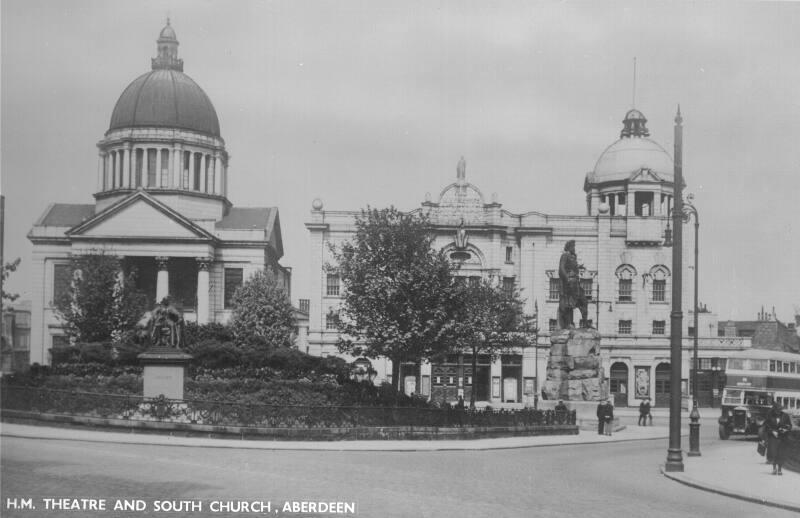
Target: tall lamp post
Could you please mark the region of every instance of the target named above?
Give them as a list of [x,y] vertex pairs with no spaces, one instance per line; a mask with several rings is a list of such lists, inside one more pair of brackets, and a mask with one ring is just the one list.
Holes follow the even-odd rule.
[[699,441],[700,416],[698,408],[698,371],[699,367],[698,352],[698,339],[699,331],[698,316],[699,312],[698,293],[698,266],[699,244],[699,218],[697,210],[693,204],[694,194],[688,194],[688,200],[684,206],[683,210],[685,217],[694,216],[694,301],[693,299],[694,311],[693,356],[692,383],[692,389],[693,403],[690,415],[690,449],[688,453],[689,456],[700,456]]
[[[700,456],[699,443],[700,414],[698,408],[698,379],[699,361],[698,356],[699,326],[698,322],[699,314],[698,289],[699,281],[698,266],[699,244],[699,218],[697,210],[693,203],[694,195],[690,193],[682,208],[683,222],[687,224],[691,217],[694,216],[694,298],[693,302],[694,314],[693,323],[694,327],[693,340],[693,358],[691,374],[691,383],[692,409],[690,415],[690,443],[689,456]],[[668,221],[664,246],[672,246],[671,232]]]
[[668,472],[684,472],[681,447],[681,382],[682,328],[683,324],[682,301],[682,230],[683,205],[682,196],[683,185],[682,162],[682,119],[679,105],[675,120],[674,135],[674,187],[673,196],[674,204],[672,216],[673,220],[674,244],[672,251],[672,268],[673,274],[670,340],[670,397],[669,440],[668,452],[664,469]]

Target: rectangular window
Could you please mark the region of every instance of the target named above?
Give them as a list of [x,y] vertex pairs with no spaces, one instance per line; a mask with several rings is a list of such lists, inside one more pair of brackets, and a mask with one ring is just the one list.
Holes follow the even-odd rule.
[[514,288],[514,277],[503,277],[503,290],[507,297],[513,296]]
[[338,274],[327,274],[326,291],[326,296],[340,296],[340,279]]
[[202,155],[199,153],[194,153],[193,178],[192,189],[199,191],[201,186],[201,159]]
[[243,268],[225,268],[224,275],[224,305],[225,309],[231,309],[233,297],[237,289],[243,285]]
[[687,330],[687,335],[691,337],[694,337],[695,335],[695,329],[693,326],[689,326]]
[[54,264],[53,296],[52,303],[59,300],[67,294],[70,284],[70,264]]
[[339,317],[338,313],[330,311],[326,316],[326,322],[325,326],[326,330],[338,330]]
[[775,360],[770,360],[769,365],[769,371],[771,372],[775,372],[776,370],[776,364]]
[[591,301],[593,297],[592,298],[593,292],[593,279],[580,279],[580,285],[583,291],[584,296],[587,301]]
[[147,149],[147,187],[156,187],[156,169],[157,149]]
[[142,186],[142,179],[144,156],[144,149],[136,149],[135,154],[135,160],[136,164],[135,167],[135,187],[139,187]]
[[552,332],[557,330],[558,328],[558,323],[557,319],[549,319],[549,331]]
[[183,168],[182,177],[182,187],[187,190],[189,187],[190,165],[191,153],[192,152],[186,151],[183,154],[183,159],[182,170]]
[[561,284],[559,278],[549,278],[549,287],[548,300],[553,301],[557,301],[560,297],[560,292]]
[[619,302],[632,302],[632,279],[619,279]]
[[632,320],[618,320],[618,334],[631,334],[632,330]]
[[468,278],[469,284],[471,287],[475,287],[479,286],[480,282],[480,276],[471,276]]
[[506,247],[506,255],[505,262],[508,263],[512,263],[513,261],[513,247],[508,246],[510,247]]
[[655,335],[664,335],[665,333],[665,321],[663,320],[654,320],[652,323],[652,334]]
[[652,300],[655,302],[662,302],[666,301],[666,280],[654,280],[652,287]]
[[309,313],[310,309],[310,299],[299,299],[299,310],[306,313]]
[[169,178],[169,150],[165,149],[161,149],[161,160],[160,183],[160,187],[164,188],[168,188],[170,183]]

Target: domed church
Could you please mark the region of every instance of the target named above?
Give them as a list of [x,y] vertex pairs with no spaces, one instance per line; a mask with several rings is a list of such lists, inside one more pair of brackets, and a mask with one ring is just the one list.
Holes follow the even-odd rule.
[[136,267],[139,286],[154,303],[168,294],[189,321],[200,323],[225,322],[230,318],[232,293],[255,271],[270,267],[289,291],[291,271],[278,263],[284,253],[277,207],[234,208],[228,198],[228,155],[216,111],[206,92],[184,72],[184,61],[178,57],[179,42],[169,20],[157,38],[157,56],[151,60],[151,70],[134,79],[122,92],[113,109],[107,131],[97,145],[99,152],[93,204],[52,203],[35,223],[28,236],[33,244],[34,302],[31,318],[31,363],[49,364],[49,349],[67,344],[52,304],[69,285],[69,256],[100,251],[122,257],[126,267]]
[[[658,406],[668,405],[670,386],[671,249],[664,240],[673,203],[674,169],[672,156],[650,136],[645,115],[635,108],[625,113],[619,138],[601,152],[592,170],[585,175],[583,184],[587,213],[580,215],[545,214],[534,210],[517,214],[504,209],[496,193],[487,199],[479,187],[467,181],[466,161],[462,158],[456,167],[455,182],[445,187],[437,197],[428,194],[417,211],[428,215],[437,233],[434,245],[459,266],[456,275],[474,279],[491,276],[508,289],[519,288],[525,301],[525,313],[537,322],[538,333],[531,337],[529,346],[494,357],[478,355],[475,373],[468,353],[452,355],[438,364],[401,364],[401,384],[407,392],[421,394],[433,400],[454,402],[460,394],[469,401],[474,379],[477,401],[493,405],[533,405],[546,378],[550,333],[556,329],[560,293],[559,260],[566,243],[574,239],[578,260],[586,267],[581,271],[581,284],[589,304],[588,324],[598,329],[602,336],[601,359],[608,390],[617,406],[636,405],[648,397]],[[308,352],[322,355],[337,354],[336,312],[341,302],[340,278],[327,265],[335,264],[327,246],[351,238],[357,211],[325,210],[321,199],[313,202],[308,227],[313,245],[308,340]],[[716,317],[705,309],[698,313],[698,329],[694,329],[692,268],[694,235],[689,225],[683,233],[684,324],[683,389],[688,391],[692,334],[698,333],[700,355],[699,398],[704,407],[719,397],[725,354],[750,347],[750,338],[718,338]],[[371,360],[379,381],[389,379],[392,371],[389,359]],[[575,195],[580,195],[580,176],[576,175]]]

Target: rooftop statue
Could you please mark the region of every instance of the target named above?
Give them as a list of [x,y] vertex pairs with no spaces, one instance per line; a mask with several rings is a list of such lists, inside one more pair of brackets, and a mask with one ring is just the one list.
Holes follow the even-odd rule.
[[581,314],[581,327],[586,327],[588,308],[587,301],[580,283],[579,272],[584,266],[578,263],[575,251],[575,240],[569,240],[566,244],[560,259],[559,267],[560,289],[558,321],[561,329],[574,328],[573,315],[574,309],[579,309]]

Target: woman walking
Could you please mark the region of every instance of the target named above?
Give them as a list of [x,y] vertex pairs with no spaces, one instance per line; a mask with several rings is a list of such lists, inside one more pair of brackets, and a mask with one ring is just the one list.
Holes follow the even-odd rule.
[[792,426],[790,417],[782,411],[782,407],[778,402],[774,402],[767,416],[765,423],[765,428],[767,440],[767,458],[773,462],[773,475],[782,475],[782,467],[785,457],[786,444],[788,433]]

